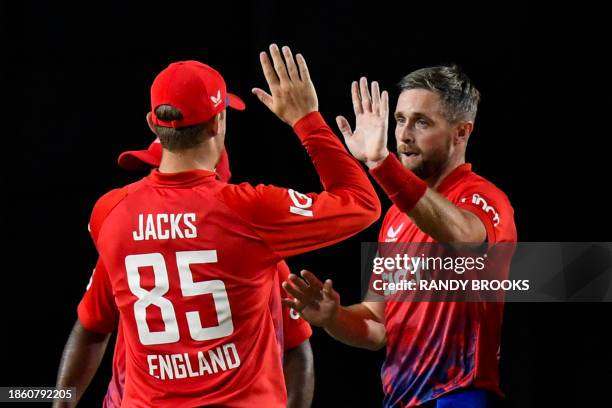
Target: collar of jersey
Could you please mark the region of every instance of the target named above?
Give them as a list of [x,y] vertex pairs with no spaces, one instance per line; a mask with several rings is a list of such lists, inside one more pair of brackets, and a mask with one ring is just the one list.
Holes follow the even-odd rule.
[[465,163],[455,168],[452,172],[447,175],[440,184],[437,189],[438,192],[443,192],[449,188],[466,175],[472,171],[472,167],[470,163]]
[[206,170],[192,170],[175,173],[161,173],[158,169],[154,169],[147,178],[154,184],[170,186],[180,186],[187,187],[192,185],[196,185],[208,180],[215,180],[216,173]]

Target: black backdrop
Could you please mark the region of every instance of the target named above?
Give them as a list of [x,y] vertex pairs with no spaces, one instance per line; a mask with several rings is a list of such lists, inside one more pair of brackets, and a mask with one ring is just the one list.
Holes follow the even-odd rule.
[[[363,74],[380,81],[383,88],[392,91],[392,107],[396,101],[395,84],[407,72],[426,65],[456,62],[473,78],[483,97],[467,157],[477,171],[501,187],[513,201],[520,241],[609,241],[607,206],[605,202],[607,166],[605,145],[607,118],[590,96],[575,96],[575,90],[588,89],[597,94],[606,82],[605,66],[596,61],[605,48],[605,29],[593,11],[588,18],[574,9],[560,19],[552,9],[540,14],[513,4],[494,9],[446,9],[439,5],[332,2],[237,2],[130,6],[110,0],[93,7],[2,3],[1,13],[3,33],[2,86],[3,208],[2,344],[0,385],[52,385],[63,345],[76,316],[75,311],[96,258],[85,227],[93,204],[101,194],[136,178],[118,169],[115,158],[122,150],[146,147],[153,137],[145,124],[149,87],[156,73],[174,59],[199,59],[221,70],[231,90],[244,98],[248,106],[246,112],[229,114],[227,142],[235,181],[267,182],[304,191],[319,189],[318,179],[293,133],[250,94],[252,86],[265,86],[257,55],[273,41],[305,54],[319,95],[320,110],[333,128],[336,114],[351,115],[349,83]],[[573,304],[507,304],[502,347],[502,380],[507,407],[586,406],[605,399],[612,375],[610,304]],[[382,397],[378,373],[383,355],[349,348],[316,329],[312,339],[316,368],[315,406],[379,406]],[[379,224],[356,237],[327,249],[288,260],[292,269],[307,268],[334,279],[345,305],[359,300],[359,242],[376,239]],[[108,355],[81,405],[97,406],[111,372]]]

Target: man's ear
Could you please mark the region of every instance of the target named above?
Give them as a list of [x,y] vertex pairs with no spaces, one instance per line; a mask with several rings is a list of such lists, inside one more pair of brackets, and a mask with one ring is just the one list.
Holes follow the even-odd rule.
[[473,130],[474,124],[472,121],[468,121],[464,122],[461,122],[457,127],[456,139],[456,143],[467,143],[468,140]]
[[212,120],[209,121],[209,128],[208,130],[210,135],[213,137],[217,136],[221,131],[222,129],[222,123],[225,119],[225,109],[214,116]]
[[157,134],[156,132],[155,125],[152,120],[152,113],[150,112],[148,112],[146,116],[146,120],[149,127],[151,131],[155,134]]

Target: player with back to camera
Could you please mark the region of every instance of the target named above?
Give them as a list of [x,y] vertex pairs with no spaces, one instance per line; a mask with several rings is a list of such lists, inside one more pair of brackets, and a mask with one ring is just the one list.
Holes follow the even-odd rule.
[[[322,193],[301,194],[293,190],[269,186],[234,185],[218,182],[213,171],[223,150],[226,121],[225,106],[243,107],[241,101],[226,92],[224,80],[217,71],[193,60],[171,64],[156,77],[151,90],[152,108],[146,119],[164,147],[160,167],[142,180],[106,194],[96,203],[90,221],[91,234],[100,257],[91,285],[79,305],[76,329],[101,333],[100,342],[105,342],[117,323],[122,327],[126,350],[126,374],[123,404],[127,406],[170,406],[285,407],[287,402],[279,349],[269,308],[269,301],[279,260],[341,241],[371,225],[380,215],[380,203],[366,175],[319,115],[316,93],[304,59],[299,53],[295,59],[289,48],[271,45],[269,55],[263,51],[259,56],[271,94],[257,88],[252,90],[271,111],[294,129],[310,156],[325,188]],[[56,385],[67,386],[76,382],[61,367]],[[72,352],[69,341],[63,359]]]

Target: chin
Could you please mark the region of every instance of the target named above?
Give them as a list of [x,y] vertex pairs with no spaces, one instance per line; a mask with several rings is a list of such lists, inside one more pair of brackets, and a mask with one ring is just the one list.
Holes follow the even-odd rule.
[[402,157],[401,162],[403,166],[417,175],[419,178],[424,179],[426,178],[426,172],[422,160],[414,161]]
[[422,161],[421,160],[415,161],[405,157],[402,154],[400,157],[400,161],[403,166],[408,169],[414,172],[415,171],[422,165]]

